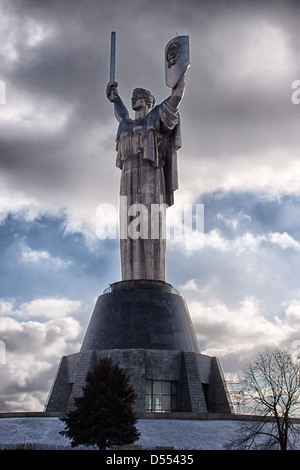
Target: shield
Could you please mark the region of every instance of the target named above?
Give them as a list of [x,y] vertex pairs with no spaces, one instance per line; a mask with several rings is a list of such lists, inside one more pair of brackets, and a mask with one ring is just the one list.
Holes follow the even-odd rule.
[[189,49],[189,36],[177,36],[169,41],[165,49],[165,77],[166,85],[171,88],[175,87],[175,86],[186,71],[190,64]]

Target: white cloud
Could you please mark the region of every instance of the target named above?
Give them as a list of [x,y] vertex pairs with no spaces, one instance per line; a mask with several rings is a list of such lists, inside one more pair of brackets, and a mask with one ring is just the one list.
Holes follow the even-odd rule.
[[184,284],[179,286],[179,290],[180,289],[183,291],[192,291],[196,292],[198,291],[198,287],[197,283],[195,279],[190,279]]
[[[286,77],[295,66],[289,43],[289,36],[280,26],[265,19],[249,18],[242,24],[235,24],[236,32],[238,39],[231,49],[232,54],[227,62],[225,73],[228,73],[228,78],[236,84],[240,84],[251,83],[259,77],[260,82],[263,82],[263,86],[271,86],[270,80],[277,82],[281,79]],[[232,29],[229,29],[219,37],[220,41],[220,48],[224,48],[226,43],[225,35],[228,35],[228,41],[231,37]],[[235,70],[234,75],[231,70]]]
[[49,252],[43,250],[39,251],[37,250],[33,250],[22,241],[21,244],[21,260],[26,263],[30,263],[35,265],[42,264],[43,268],[45,266],[45,262],[49,266],[59,269],[60,268],[67,268],[73,265],[72,261],[67,261],[63,260],[58,257],[52,257]]
[[[83,307],[80,301],[71,301],[67,299],[48,299],[38,299],[21,304],[17,309],[13,300],[0,299],[0,337],[6,348],[6,364],[1,366],[0,394],[3,410],[41,410],[49,391],[54,372],[53,363],[57,363],[62,355],[78,352],[80,345],[77,341],[81,330],[81,324],[71,316],[83,311]],[[47,318],[44,322],[35,320],[23,321],[33,318],[43,318]],[[22,316],[22,321],[18,320]]]
[[270,242],[279,245],[282,249],[286,249],[290,248],[294,249],[299,252],[300,248],[300,243],[293,239],[287,232],[281,233],[275,232],[277,233],[271,233],[267,238]]
[[[286,310],[286,317],[287,321],[290,325],[294,325],[298,327],[300,326],[300,302],[298,301],[291,301],[288,306]],[[300,338],[300,330],[299,332],[299,340]]]
[[4,181],[0,181],[0,223],[2,223],[10,213],[11,214],[16,215],[20,218],[28,221],[32,221],[46,209],[39,202],[32,197],[27,194],[26,196],[22,191],[14,190],[10,189],[7,184],[4,183]]
[[84,307],[81,301],[62,298],[38,298],[29,302],[25,302],[19,305],[19,307],[15,307],[15,303],[14,299],[10,300],[4,299],[0,299],[0,316],[5,317],[7,321],[16,321],[12,318],[20,318],[24,319],[35,318],[43,318],[54,319],[72,316],[83,312]]
[[53,26],[50,27],[49,25],[41,24],[41,22],[34,21],[31,17],[27,22],[26,26],[27,32],[27,37],[26,44],[31,47],[34,47],[38,45],[46,39],[54,35],[54,30]]
[[12,300],[0,299],[0,316],[8,316],[12,314],[14,305],[14,300]]
[[5,299],[0,299],[0,335],[6,346],[6,350],[8,357],[14,357],[15,354],[24,354],[31,357],[40,356],[45,358],[50,356],[57,357],[66,352],[76,339],[81,331],[80,322],[72,317],[84,312],[84,307],[80,301],[73,301],[68,299],[40,298],[22,304],[16,308],[14,299],[9,300]]
[[265,317],[258,300],[252,297],[245,297],[236,308],[231,308],[217,300],[212,300],[209,302],[194,301],[188,302],[189,308],[199,341],[203,348],[202,353],[219,357],[223,359],[233,361],[235,369],[239,362],[250,356],[253,352],[266,347],[275,345],[283,347],[287,346],[291,347],[293,340],[300,338],[299,328],[300,324],[300,303],[296,302],[286,309],[284,318],[280,319],[276,317],[272,320]]
[[3,60],[7,61],[10,65],[17,63],[20,59],[22,52],[22,48],[25,46],[30,48],[39,46],[45,40],[55,36],[55,29],[53,24],[49,25],[49,21],[45,22],[35,20],[32,16],[23,15],[19,17],[11,12],[4,3],[0,7],[1,22],[0,23],[0,33],[2,44],[0,53]]
[[15,136],[21,133],[25,132],[28,138],[30,132],[33,139],[39,134],[40,138],[43,135],[58,133],[64,129],[74,109],[71,104],[62,103],[48,97],[42,97],[30,96],[24,91],[14,88],[10,83],[5,94],[7,94],[5,106],[0,107],[0,120],[2,131],[10,132],[13,126]]
[[221,220],[225,225],[234,230],[235,230],[239,227],[240,223],[246,220],[251,223],[251,216],[250,216],[246,214],[242,211],[240,211],[235,217],[231,218],[226,217],[221,213],[217,213],[216,218],[217,220]]
[[[264,194],[270,197],[278,197],[282,195],[291,194],[300,195],[300,189],[299,142],[297,142],[297,132],[296,125],[292,120],[292,111],[291,114],[291,122],[282,133],[278,133],[278,139],[275,143],[272,135],[274,131],[262,123],[261,125],[273,143],[269,145],[261,141],[259,146],[248,136],[244,136],[247,141],[242,148],[236,148],[235,144],[239,145],[239,139],[234,141],[225,142],[232,137],[232,130],[228,128],[228,133],[222,136],[224,148],[213,148],[209,154],[203,148],[199,161],[199,144],[193,139],[189,140],[188,133],[185,139],[186,145],[179,151],[180,188],[175,194],[176,202],[184,203],[193,201],[202,193],[213,191],[220,188],[226,191],[256,191],[260,194]],[[258,130],[253,129],[253,133],[258,134],[256,139],[261,140]],[[245,122],[245,126],[254,127],[253,123]],[[240,134],[248,131],[241,129]],[[239,125],[243,126],[243,121],[240,121]],[[197,132],[196,126],[192,131]],[[198,147],[193,149],[193,144]],[[210,133],[209,127],[206,132]]]
[[[49,320],[45,322],[32,321],[20,322],[11,318],[2,317],[0,320],[0,326],[1,336],[6,346],[6,351],[7,363],[18,354],[26,355],[28,359],[34,362],[33,357],[40,357],[47,358],[51,357],[57,359],[69,350],[70,346],[78,336],[81,330],[79,322],[71,317],[67,318],[60,318],[53,320]],[[72,349],[75,346],[72,344]]]
[[247,250],[255,251],[260,247],[263,242],[278,245],[281,249],[285,250],[289,248],[299,251],[300,249],[300,243],[298,242],[286,232],[281,233],[277,232],[265,234],[256,235],[250,232],[247,232],[231,240],[222,236],[220,230],[215,229],[204,235],[204,247],[208,247],[224,251],[228,251],[232,250],[240,252]]
[[180,286],[180,292],[186,299],[199,342],[202,354],[220,357],[226,372],[238,373],[240,365],[245,359],[250,359],[252,355],[268,346],[288,347],[292,348],[296,342],[300,343],[300,292],[295,290],[291,292],[285,292],[286,297],[290,300],[282,301],[277,312],[272,314],[264,298],[260,299],[254,295],[248,295],[241,291],[240,300],[236,302],[221,300],[217,297],[219,292],[215,287],[213,278],[208,285],[200,279],[192,278]]
[[81,301],[77,301],[61,298],[41,298],[25,303],[21,304],[19,308],[19,316],[24,318],[39,317],[43,317],[51,319],[66,317],[68,317],[71,315],[77,315],[83,310],[83,306]]

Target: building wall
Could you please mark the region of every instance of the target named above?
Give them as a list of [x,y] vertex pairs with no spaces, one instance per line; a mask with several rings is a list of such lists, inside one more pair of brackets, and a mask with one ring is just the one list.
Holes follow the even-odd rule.
[[135,410],[139,412],[145,412],[145,385],[147,379],[173,381],[178,382],[178,407],[176,411],[198,413],[216,412],[231,413],[229,397],[219,364],[215,359],[205,355],[195,353],[179,351],[134,349],[122,350],[106,350],[86,351],[68,356],[63,356],[55,382],[45,411],[65,411],[74,408],[74,397],[81,396],[87,372],[92,369],[95,363],[104,357],[110,357],[129,375],[137,396]]

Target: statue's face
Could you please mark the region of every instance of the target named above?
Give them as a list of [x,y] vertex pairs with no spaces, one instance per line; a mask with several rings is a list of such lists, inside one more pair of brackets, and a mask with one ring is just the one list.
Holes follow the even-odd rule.
[[144,108],[148,113],[149,107],[149,102],[147,99],[147,97],[143,91],[143,89],[137,89],[133,91],[133,92],[131,100],[132,104],[132,109],[135,111],[137,111]]
[[132,104],[132,108],[135,112],[136,111],[145,107],[148,109],[148,104],[147,106],[146,100],[137,94],[135,95],[133,95],[131,100]]

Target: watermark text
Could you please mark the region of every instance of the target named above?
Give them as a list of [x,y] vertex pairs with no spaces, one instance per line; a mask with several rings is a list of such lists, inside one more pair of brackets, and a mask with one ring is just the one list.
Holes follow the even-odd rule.
[[96,231],[97,237],[101,239],[127,239],[129,238],[133,240],[142,239],[181,240],[184,242],[186,250],[198,250],[203,247],[204,239],[204,204],[187,204],[172,206],[170,209],[167,204],[157,204],[145,205],[140,203],[128,205],[126,196],[120,196],[119,201],[119,210],[116,210],[115,206],[111,204],[100,204],[97,209],[96,218],[97,216]]
[[292,83],[292,89],[294,89],[296,90],[292,93],[291,98],[293,104],[298,105],[300,102],[300,80],[294,80]]

